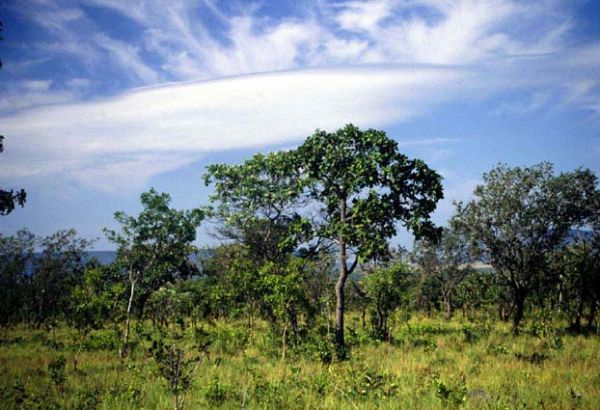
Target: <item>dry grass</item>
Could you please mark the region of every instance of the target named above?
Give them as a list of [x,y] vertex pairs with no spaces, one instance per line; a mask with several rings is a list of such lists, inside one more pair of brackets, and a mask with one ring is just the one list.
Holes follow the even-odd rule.
[[[351,359],[342,363],[322,364],[305,352],[291,352],[283,362],[277,351],[278,341],[272,340],[265,329],[257,329],[244,347],[235,348],[235,340],[227,340],[223,329],[240,330],[242,324],[220,323],[222,340],[217,340],[195,374],[187,401],[187,408],[264,409],[340,409],[483,408],[487,409],[540,408],[546,409],[597,408],[600,401],[600,338],[552,331],[540,337],[527,333],[515,338],[504,323],[480,324],[460,318],[450,321],[417,317],[410,321],[410,328],[404,324],[395,328],[393,344],[370,341],[361,329],[357,329]],[[81,356],[79,370],[73,370],[72,359],[75,353],[70,330],[62,328],[57,333],[58,348],[51,343],[52,337],[44,331],[20,329],[2,330],[2,347],[0,351],[0,398],[5,408],[85,408],[118,409],[142,408],[155,409],[172,408],[172,399],[153,362],[140,347],[128,361],[120,362],[114,349],[85,350]],[[61,354],[67,359],[64,383],[56,383],[49,374],[48,365]],[[110,332],[106,331],[98,336],[110,339]]]

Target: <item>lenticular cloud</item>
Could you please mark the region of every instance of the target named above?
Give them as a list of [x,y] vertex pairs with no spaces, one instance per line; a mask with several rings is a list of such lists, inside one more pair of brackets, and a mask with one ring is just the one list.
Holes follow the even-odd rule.
[[301,140],[317,128],[334,129],[350,121],[363,127],[384,125],[406,120],[448,97],[466,73],[458,69],[423,67],[364,67],[358,68],[303,70],[235,77],[213,81],[178,83],[140,89],[118,96],[98,101],[45,106],[21,112],[0,119],[3,131],[11,139],[11,154],[4,157],[5,177],[16,178],[48,176],[71,179],[83,184],[103,189],[144,182],[155,174],[175,169],[195,161],[208,152],[291,143]]

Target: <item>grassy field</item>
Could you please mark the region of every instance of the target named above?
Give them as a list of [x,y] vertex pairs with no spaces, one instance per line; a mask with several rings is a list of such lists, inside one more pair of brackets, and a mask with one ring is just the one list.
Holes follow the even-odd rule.
[[[511,335],[508,324],[498,322],[472,321],[458,317],[449,322],[439,318],[413,317],[410,322],[396,326],[392,344],[373,341],[361,327],[357,318],[352,316],[348,333],[352,347],[350,359],[340,363],[323,364],[315,350],[290,348],[282,360],[278,340],[260,325],[251,331],[242,323],[218,322],[209,327],[214,341],[196,370],[185,402],[186,408],[265,409],[364,409],[461,408],[505,409],[526,408],[559,409],[591,409],[600,407],[600,339],[595,335],[571,335],[534,320],[525,324],[525,331],[517,337]],[[33,408],[164,409],[173,408],[172,397],[153,360],[141,345],[126,361],[119,361],[113,332],[107,330],[94,333],[84,346],[76,371],[72,362],[77,348],[72,330],[62,327],[54,335],[49,331],[20,328],[2,331],[0,357],[0,398],[3,408]]]

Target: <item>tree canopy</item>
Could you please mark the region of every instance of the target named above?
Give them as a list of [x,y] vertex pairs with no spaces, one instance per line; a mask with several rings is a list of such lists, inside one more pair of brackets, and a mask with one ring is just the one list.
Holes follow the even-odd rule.
[[566,240],[572,228],[589,224],[598,206],[599,194],[597,177],[591,171],[580,169],[573,172],[554,175],[552,164],[543,163],[530,167],[511,167],[499,165],[483,176],[483,184],[477,186],[474,192],[475,199],[465,204],[458,204],[458,221],[467,230],[482,252],[488,256],[497,274],[512,291],[516,309],[512,329],[517,332],[523,313],[525,299],[539,282],[549,280],[549,255]]

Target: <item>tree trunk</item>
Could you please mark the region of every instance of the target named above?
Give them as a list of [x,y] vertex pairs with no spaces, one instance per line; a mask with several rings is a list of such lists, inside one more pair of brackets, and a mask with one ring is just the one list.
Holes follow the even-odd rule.
[[[344,288],[348,275],[346,245],[343,235],[340,235],[339,242],[339,276],[336,285],[336,332],[335,336],[336,346],[339,353],[343,354],[345,348],[344,331],[344,313],[345,307],[344,292]],[[340,220],[342,228],[345,224],[345,218],[346,204],[345,198],[340,200]]]
[[587,325],[590,330],[591,328],[592,330],[595,319],[597,308],[597,304],[598,304],[596,300],[592,300],[588,317],[588,323]]
[[366,305],[364,305],[362,306],[361,315],[361,321],[362,329],[364,330],[366,327]]
[[129,299],[126,314],[126,320],[124,336],[123,345],[119,351],[119,355],[122,359],[125,356],[129,337],[130,329],[130,320],[133,301],[136,281],[135,280],[131,280],[130,296]]
[[281,360],[284,361],[286,356],[286,349],[287,345],[286,341],[287,331],[287,325],[285,325],[283,330],[282,337],[282,353]]
[[515,305],[516,309],[513,318],[513,326],[512,331],[514,335],[518,335],[519,333],[520,324],[524,316],[525,296],[525,292],[517,289],[515,292]]
[[86,336],[85,332],[81,337],[79,341],[79,345],[75,355],[73,365],[74,363],[74,371],[77,371],[77,367],[79,358]]
[[582,313],[583,307],[583,302],[580,302],[578,306],[574,323],[572,327],[576,332],[580,332],[581,330],[581,320],[583,312]]
[[450,320],[453,314],[453,310],[451,301],[451,297],[449,293],[444,293],[444,303],[446,310],[446,319],[449,320]]

